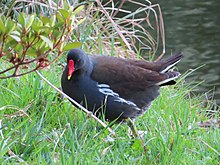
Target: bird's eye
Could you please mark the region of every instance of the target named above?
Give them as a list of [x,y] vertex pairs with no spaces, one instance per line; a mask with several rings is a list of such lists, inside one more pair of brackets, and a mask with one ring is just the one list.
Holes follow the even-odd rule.
[[80,62],[80,59],[78,59],[77,62]]

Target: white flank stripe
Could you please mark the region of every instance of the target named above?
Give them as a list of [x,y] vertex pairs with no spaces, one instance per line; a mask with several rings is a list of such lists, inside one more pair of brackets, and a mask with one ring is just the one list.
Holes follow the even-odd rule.
[[119,96],[119,95],[111,90],[112,89],[106,88],[99,88],[99,91],[104,94],[107,95],[115,96]]
[[116,93],[111,90],[109,85],[103,84],[98,84],[97,87],[98,85],[98,90],[102,93],[107,96],[111,96],[114,97],[114,101],[127,104],[129,105],[136,106],[136,107],[138,106],[134,103],[130,101],[124,99],[120,97],[118,93]]
[[115,101],[128,104],[128,105],[137,106],[136,104],[130,101],[128,101],[120,97],[119,97],[115,99]]
[[98,87],[103,88],[110,88],[110,86],[106,84],[98,84]]

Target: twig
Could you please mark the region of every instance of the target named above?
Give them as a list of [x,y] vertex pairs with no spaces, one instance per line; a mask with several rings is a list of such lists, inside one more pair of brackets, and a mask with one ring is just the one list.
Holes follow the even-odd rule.
[[160,22],[159,26],[161,35],[162,43],[162,54],[155,60],[158,61],[164,56],[166,50],[165,49],[165,34],[164,25],[162,12],[159,4],[155,4],[155,5],[150,6],[153,8],[153,7],[157,7],[159,12],[159,24]]
[[89,111],[77,102],[63,92],[59,89],[56,87],[50,82],[41,74],[36,70],[36,73],[47,83],[58,92],[64,96],[72,102],[75,106],[80,108],[83,111],[94,119],[99,123],[105,128],[107,128],[108,131],[114,136],[116,136],[115,132],[110,128],[103,122]]
[[202,142],[204,144],[214,152],[219,156],[220,156],[220,153],[206,142],[199,138],[193,138],[194,140],[198,140]]
[[112,23],[112,25],[116,31],[123,41],[129,50],[132,50],[129,43],[128,42],[125,37],[121,32],[117,25],[110,16],[109,14],[105,9],[101,3],[100,0],[96,0],[97,4],[99,5],[103,12],[111,23]]
[[17,158],[20,163],[23,163],[27,165],[29,164],[27,163],[17,155],[9,148],[8,154],[12,157],[10,158]]

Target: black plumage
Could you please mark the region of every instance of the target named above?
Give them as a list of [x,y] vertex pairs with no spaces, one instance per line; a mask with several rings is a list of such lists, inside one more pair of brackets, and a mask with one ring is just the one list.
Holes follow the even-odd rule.
[[142,60],[138,60],[124,59],[115,57],[98,55],[88,56],[85,52],[80,49],[72,49],[67,56],[67,65],[63,73],[61,83],[63,91],[72,98],[89,110],[93,112],[96,116],[104,115],[107,120],[112,121],[114,120],[121,121],[128,118],[134,118],[144,113],[150,106],[152,101],[159,96],[159,88],[162,86],[175,84],[175,80],[181,73],[174,71],[169,71],[169,69],[179,62],[183,56],[181,53],[172,56],[166,60],[162,60],[157,62],[149,62]]

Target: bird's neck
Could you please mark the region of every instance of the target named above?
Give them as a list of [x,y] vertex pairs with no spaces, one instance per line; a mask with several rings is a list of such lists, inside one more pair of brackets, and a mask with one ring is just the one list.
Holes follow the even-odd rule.
[[85,60],[83,66],[79,69],[73,73],[73,79],[79,79],[85,76],[87,76],[91,74],[93,69],[93,64],[92,60],[88,57],[88,58],[83,59]]
[[87,56],[87,58],[85,58],[85,61],[83,66],[80,70],[80,74],[85,75],[90,75],[93,69],[93,61],[91,60],[92,59]]

